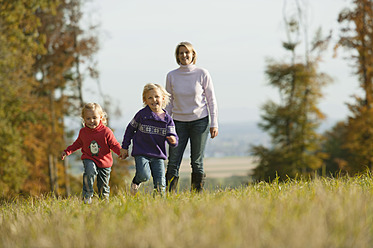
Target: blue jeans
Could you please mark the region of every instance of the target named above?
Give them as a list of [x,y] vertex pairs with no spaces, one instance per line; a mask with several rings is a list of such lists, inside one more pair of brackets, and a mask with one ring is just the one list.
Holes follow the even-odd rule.
[[138,184],[150,180],[151,175],[153,178],[154,189],[161,193],[164,193],[166,185],[165,172],[164,160],[159,158],[155,158],[144,156],[134,156],[135,160],[136,170],[135,176],[133,179],[133,183]]
[[190,154],[191,161],[192,173],[196,173],[203,174],[204,172],[203,163],[204,153],[209,132],[209,116],[201,119],[189,122],[174,121],[175,123],[176,131],[179,138],[178,147],[169,147],[169,156],[168,160],[167,173],[173,176],[179,177],[179,171],[185,149],[190,138],[190,142],[191,156]]
[[111,167],[107,168],[101,168],[97,167],[94,161],[87,159],[83,159],[84,170],[83,177],[83,197],[85,198],[92,197],[94,193],[93,186],[96,175],[97,177],[97,186],[100,199],[101,198],[109,199],[110,190],[109,181],[110,179]]

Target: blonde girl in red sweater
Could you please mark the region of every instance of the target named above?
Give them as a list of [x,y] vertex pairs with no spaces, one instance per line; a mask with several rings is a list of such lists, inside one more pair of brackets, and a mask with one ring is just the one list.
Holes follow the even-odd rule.
[[67,147],[63,152],[61,156],[62,160],[67,156],[81,148],[82,154],[81,158],[84,166],[83,181],[83,195],[84,203],[88,204],[92,204],[92,198],[94,193],[93,186],[96,175],[97,177],[97,185],[99,198],[108,200],[110,191],[109,182],[111,169],[113,161],[111,150],[120,155],[121,144],[116,139],[111,129],[106,126],[107,122],[107,116],[99,104],[95,103],[87,103],[83,108],[81,114],[84,127],[80,129],[78,137],[73,144]]

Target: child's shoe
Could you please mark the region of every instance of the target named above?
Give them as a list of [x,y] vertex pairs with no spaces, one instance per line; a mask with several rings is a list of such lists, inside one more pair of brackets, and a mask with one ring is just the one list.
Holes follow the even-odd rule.
[[92,197],[86,197],[88,198],[84,198],[84,204],[88,204],[88,205],[92,204]]
[[138,185],[132,182],[131,183],[130,191],[132,195],[136,195],[140,187],[140,184]]

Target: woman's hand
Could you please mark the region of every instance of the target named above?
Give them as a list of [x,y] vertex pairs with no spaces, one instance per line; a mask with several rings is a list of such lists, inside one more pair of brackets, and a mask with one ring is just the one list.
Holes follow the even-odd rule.
[[218,137],[218,128],[215,127],[211,127],[210,130],[211,137],[212,139],[216,137],[217,135]]

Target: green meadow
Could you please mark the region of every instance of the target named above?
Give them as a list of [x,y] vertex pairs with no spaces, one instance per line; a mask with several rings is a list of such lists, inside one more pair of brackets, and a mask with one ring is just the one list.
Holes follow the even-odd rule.
[[260,182],[233,189],[211,189],[199,194],[192,193],[186,190],[176,194],[170,194],[163,197],[144,191],[133,197],[126,190],[112,196],[109,202],[95,200],[92,205],[84,205],[79,197],[61,198],[46,196],[24,198],[18,197],[1,201],[0,224],[0,247],[155,247],[274,247],[278,248],[301,247],[314,248],[349,247],[373,247],[373,179],[370,173],[355,177],[325,178],[290,180],[283,182],[275,181],[271,183]]

